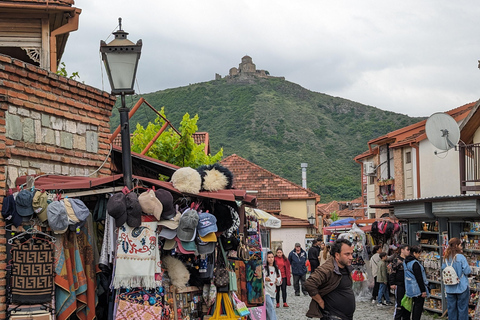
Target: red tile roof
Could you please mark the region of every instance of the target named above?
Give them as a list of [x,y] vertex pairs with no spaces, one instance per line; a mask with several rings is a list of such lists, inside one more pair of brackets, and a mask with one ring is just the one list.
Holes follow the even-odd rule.
[[221,164],[229,169],[234,174],[234,187],[240,189],[254,191],[257,197],[259,208],[270,213],[280,212],[280,200],[311,199],[320,200],[320,195],[302,187],[263,168],[235,154],[222,159]]
[[281,220],[281,227],[284,228],[292,228],[307,227],[311,227],[310,222],[309,224],[308,220],[298,218],[289,216],[287,215],[273,215],[277,218]]
[[16,6],[21,7],[26,4],[33,5],[44,5],[48,8],[49,6],[62,5],[67,5],[69,6],[74,5],[74,0],[2,0],[2,3],[9,3],[16,4]]

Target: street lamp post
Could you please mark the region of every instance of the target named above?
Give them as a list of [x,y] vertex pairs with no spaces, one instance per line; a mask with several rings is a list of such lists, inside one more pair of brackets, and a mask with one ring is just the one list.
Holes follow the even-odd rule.
[[315,230],[316,224],[316,219],[314,215],[312,213],[311,215],[307,217],[308,222],[315,227],[312,229]]
[[136,44],[127,39],[128,33],[122,30],[121,20],[123,19],[119,18],[119,30],[113,33],[116,38],[107,44],[103,41],[100,42],[100,50],[107,74],[111,87],[111,91],[113,95],[121,95],[121,109],[119,107],[121,131],[122,155],[122,161],[124,180],[124,185],[132,190],[132,166],[130,140],[129,117],[129,108],[126,107],[125,99],[125,95],[134,94],[134,83],[142,46],[142,40],[138,40]]

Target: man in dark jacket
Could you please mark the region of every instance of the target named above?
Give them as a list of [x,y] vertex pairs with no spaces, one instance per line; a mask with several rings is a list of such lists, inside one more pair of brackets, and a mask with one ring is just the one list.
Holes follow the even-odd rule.
[[396,302],[394,316],[394,320],[402,320],[406,319],[410,320],[410,312],[401,306],[401,301],[405,294],[405,280],[404,265],[403,263],[406,257],[409,256],[410,252],[409,246],[404,244],[400,246],[400,255],[394,258],[392,262],[391,271],[389,278],[390,288],[395,289],[395,298]]
[[355,298],[352,287],[353,283],[351,272],[352,270],[351,263],[353,259],[353,250],[352,243],[345,239],[339,239],[331,247],[330,256],[325,263],[318,267],[312,275],[305,281],[305,287],[312,299],[306,316],[310,318],[319,318],[333,320],[349,320],[353,319],[353,315],[356,307]]
[[314,239],[311,247],[308,251],[308,258],[310,265],[311,269],[311,273],[313,273],[315,269],[319,266],[319,261],[318,257],[320,252],[320,242],[318,242],[318,239]]
[[307,265],[306,267],[307,254],[301,247],[300,243],[296,243],[294,248],[290,253],[288,257],[291,266],[293,278],[293,284],[296,296],[300,296],[300,288],[299,281],[301,284],[301,288],[304,295],[308,294],[304,287],[305,279],[306,281]]

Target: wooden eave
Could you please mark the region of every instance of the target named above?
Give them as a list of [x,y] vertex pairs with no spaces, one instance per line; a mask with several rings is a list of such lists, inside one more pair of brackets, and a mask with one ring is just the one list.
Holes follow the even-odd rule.
[[479,110],[480,100],[479,100],[464,120],[460,127],[460,140],[467,144],[473,144],[473,137],[476,131],[479,127],[480,121],[480,112]]

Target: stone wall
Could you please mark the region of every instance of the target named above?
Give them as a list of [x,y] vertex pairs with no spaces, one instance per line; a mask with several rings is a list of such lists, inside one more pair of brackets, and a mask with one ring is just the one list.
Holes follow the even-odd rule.
[[[88,175],[94,173],[91,177],[111,175],[109,158],[103,167],[94,174],[108,156],[110,150],[109,137],[109,120],[115,100],[114,96],[92,87],[4,55],[0,55],[0,204],[8,189],[15,187],[15,181],[18,176],[36,174]],[[0,319],[6,319],[6,285],[5,272],[7,264],[6,255],[5,221],[0,215]]]

